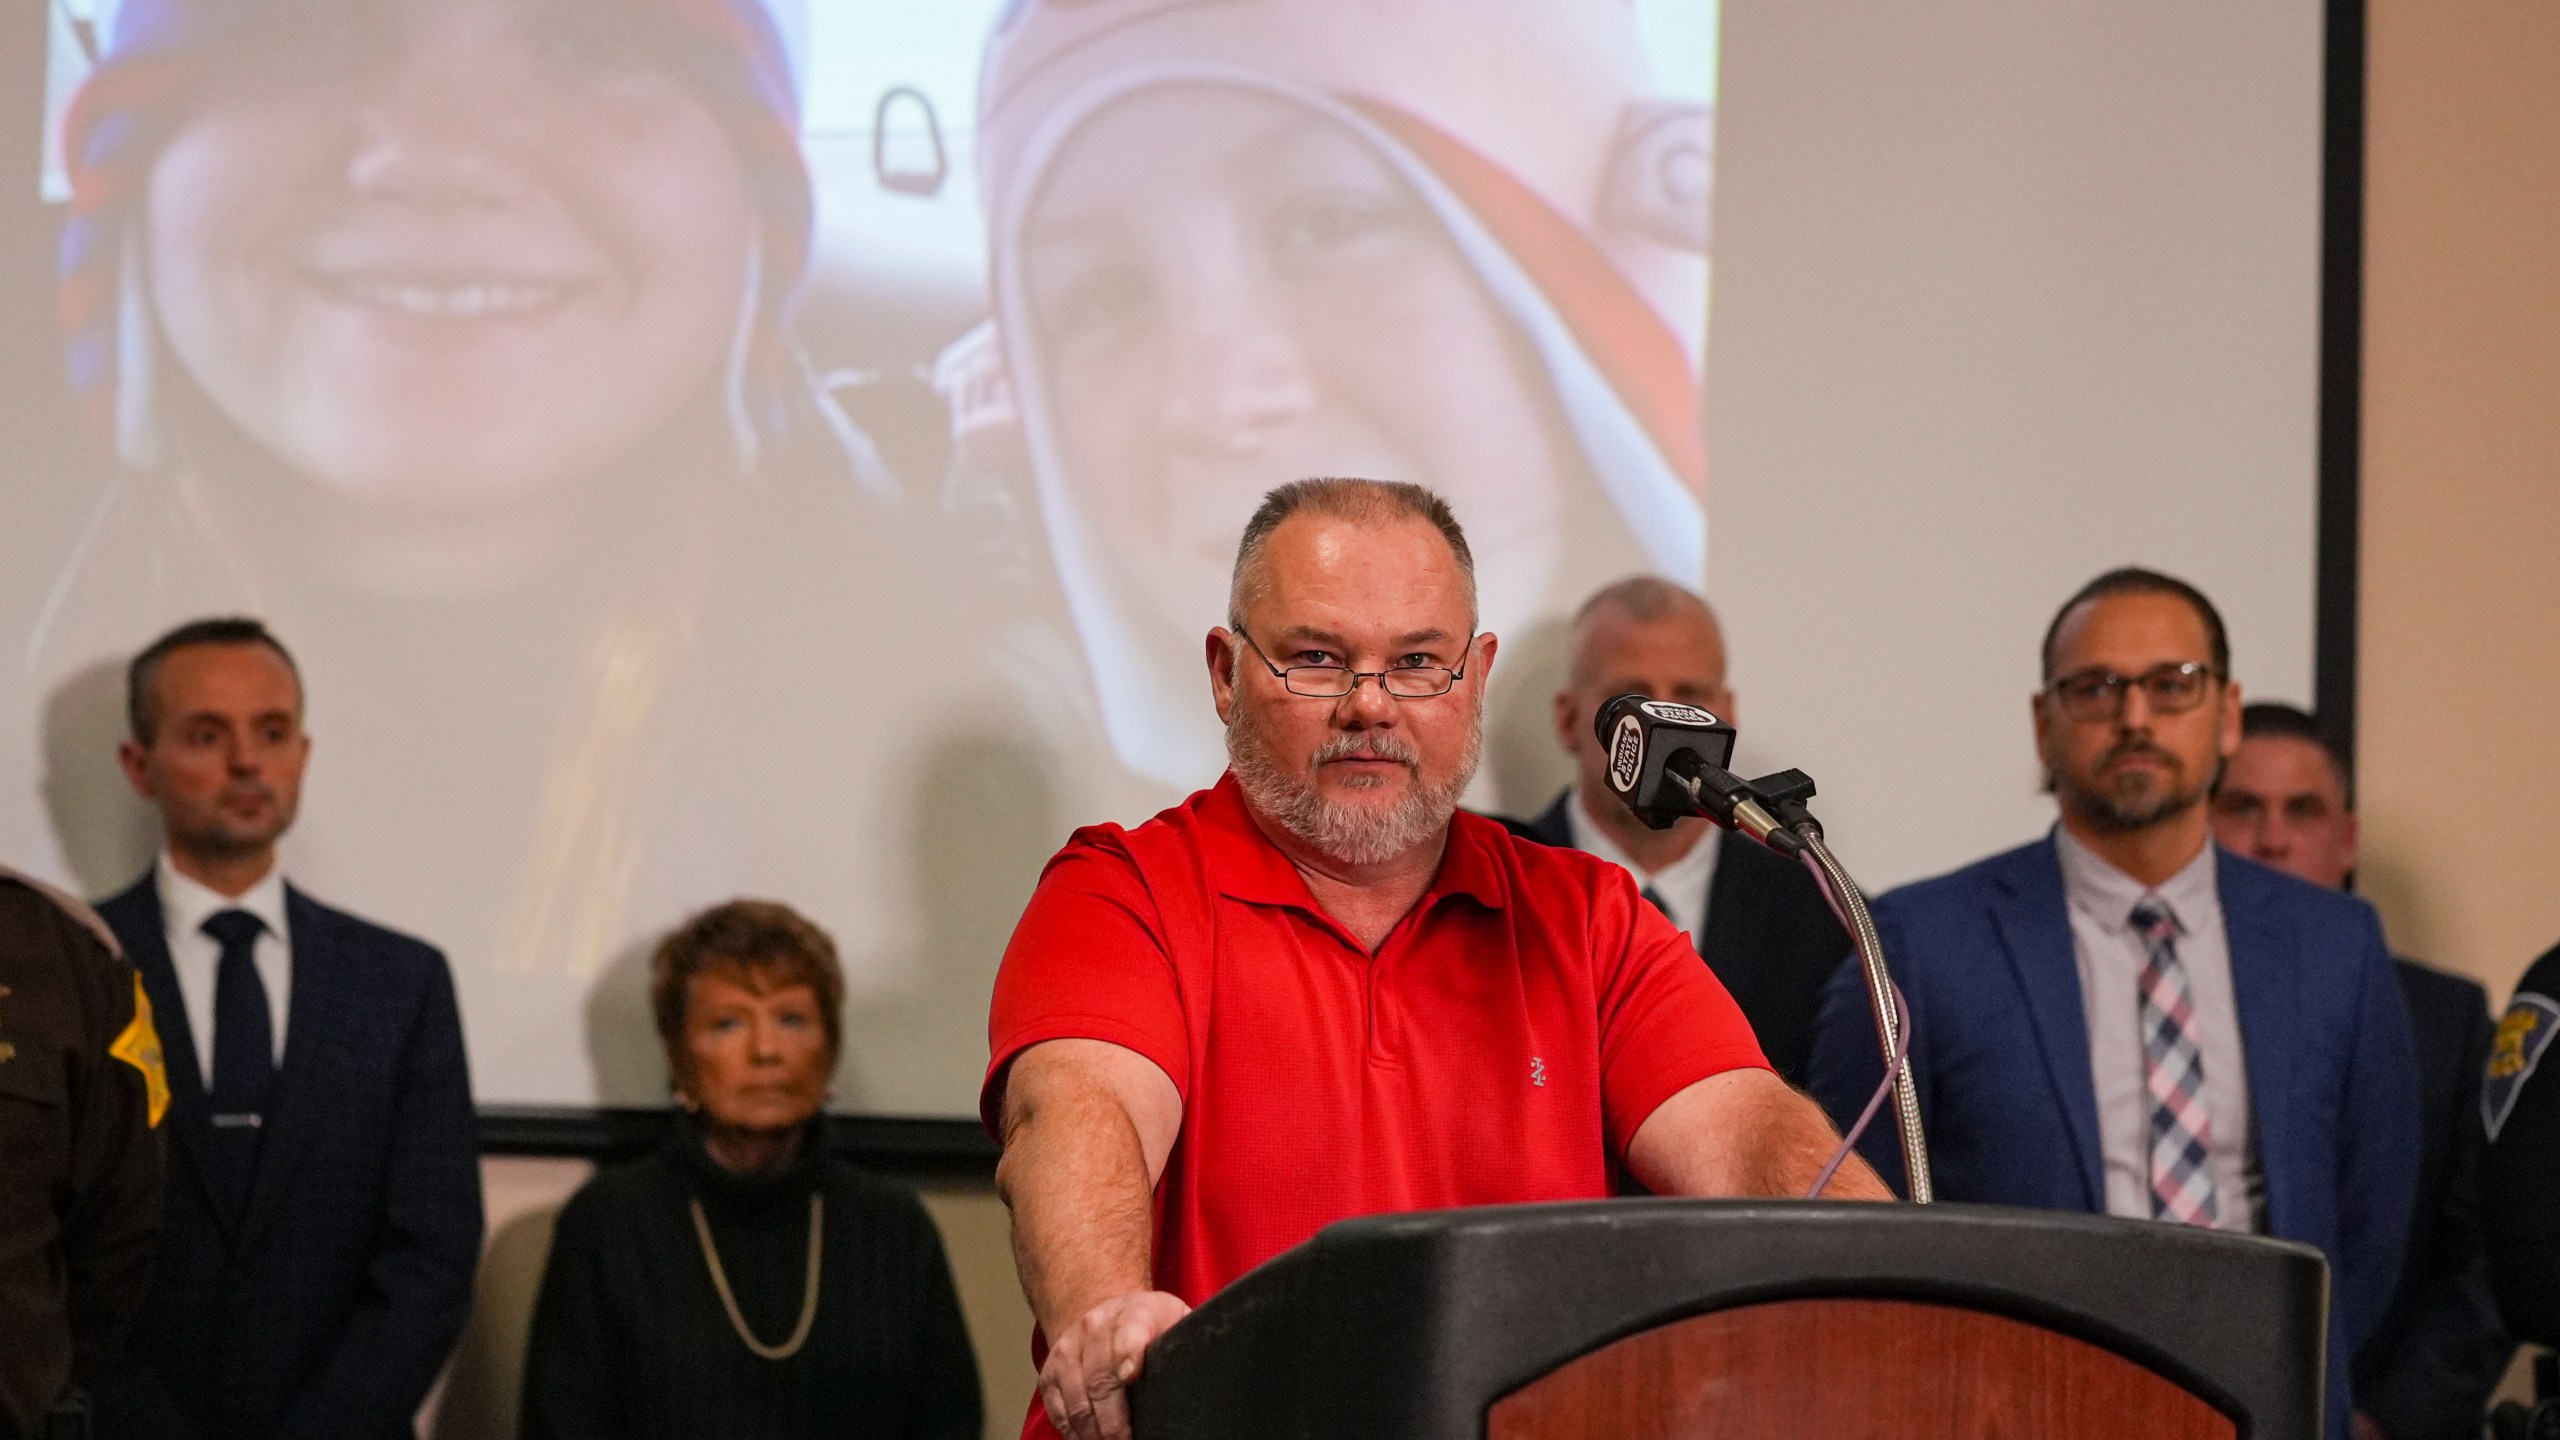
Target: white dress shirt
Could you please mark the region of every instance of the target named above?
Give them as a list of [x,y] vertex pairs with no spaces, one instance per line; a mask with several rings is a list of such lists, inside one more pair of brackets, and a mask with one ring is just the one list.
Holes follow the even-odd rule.
[[1721,836],[1711,828],[1679,859],[1652,873],[1635,864],[1610,838],[1588,811],[1578,786],[1570,795],[1566,809],[1567,829],[1575,848],[1626,868],[1634,876],[1640,888],[1651,888],[1667,905],[1672,922],[1690,935],[1692,947],[1697,949],[1706,924],[1710,892],[1721,847]]
[[157,889],[164,917],[166,940],[204,1084],[209,1091],[213,1083],[215,991],[221,944],[201,929],[206,920],[225,909],[245,909],[268,927],[255,941],[253,960],[269,1004],[275,1064],[283,1066],[291,985],[291,942],[286,916],[284,881],[279,867],[273,868],[245,894],[228,898],[177,871],[165,850],[155,865]]
[[2264,1181],[2253,1130],[2249,1083],[2218,886],[2215,848],[2209,841],[2196,858],[2156,889],[2148,890],[2059,827],[2055,831],[2068,905],[2088,1036],[2108,1214],[2147,1220],[2153,1216],[2149,1170],[2151,1102],[2147,1090],[2140,1015],[2140,976],[2148,945],[2128,919],[2146,895],[2164,903],[2178,922],[2177,955],[2188,979],[2203,1075],[2202,1101],[2213,1133],[2209,1167],[2214,1183],[2218,1230],[2258,1232],[2264,1207]]

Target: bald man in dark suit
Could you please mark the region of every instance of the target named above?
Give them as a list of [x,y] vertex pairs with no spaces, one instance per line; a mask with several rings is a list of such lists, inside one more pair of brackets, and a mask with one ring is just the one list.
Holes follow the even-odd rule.
[[1567,683],[1552,702],[1558,742],[1576,758],[1577,781],[1532,822],[1507,821],[1515,831],[1554,846],[1590,852],[1630,870],[1642,893],[1686,932],[1749,1020],[1772,1067],[1791,1083],[1801,1084],[1823,985],[1851,944],[1807,871],[1753,841],[1694,818],[1657,832],[1646,827],[1607,788],[1606,757],[1593,732],[1592,717],[1611,697],[1630,692],[1699,706],[1727,720],[1734,718],[1724,639],[1712,608],[1696,594],[1659,577],[1640,576],[1619,581],[1590,596],[1573,621]]

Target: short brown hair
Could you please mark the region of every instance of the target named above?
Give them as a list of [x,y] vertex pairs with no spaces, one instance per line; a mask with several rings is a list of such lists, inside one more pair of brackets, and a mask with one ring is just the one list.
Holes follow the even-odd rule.
[[262,645],[277,654],[292,674],[299,695],[301,680],[297,662],[280,640],[259,620],[250,617],[232,616],[193,620],[162,634],[129,662],[126,679],[126,712],[132,740],[146,747],[154,742],[158,720],[157,674],[167,657],[178,650],[206,645]]
[[2064,621],[2083,604],[2123,594],[2160,594],[2178,598],[2194,610],[2207,634],[2210,662],[2219,680],[2230,680],[2230,649],[2223,619],[2211,600],[2200,590],[2184,580],[2147,568],[2128,566],[2106,572],[2084,585],[2055,612],[2045,633],[2040,652],[2043,678],[2048,686],[2054,679],[2054,648]]
[[1246,524],[1240,541],[1231,581],[1229,626],[1241,629],[1243,607],[1264,584],[1259,564],[1271,534],[1289,517],[1305,511],[1364,525],[1414,518],[1431,524],[1449,545],[1463,577],[1471,615],[1476,604],[1474,561],[1464,534],[1447,502],[1438,494],[1416,483],[1347,477],[1313,477],[1288,482],[1268,492]]
[[689,918],[662,940],[652,958],[651,1000],[657,1028],[677,1079],[684,1073],[683,1041],[691,981],[699,974],[722,970],[744,971],[759,988],[778,989],[805,983],[817,992],[831,1059],[841,1052],[844,982],[834,942],[824,930],[785,904],[769,900],[739,899],[713,906]]

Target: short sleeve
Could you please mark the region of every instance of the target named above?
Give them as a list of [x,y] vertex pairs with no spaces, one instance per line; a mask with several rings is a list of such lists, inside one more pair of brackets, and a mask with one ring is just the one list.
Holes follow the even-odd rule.
[[1604,1120],[1611,1154],[1623,1163],[1628,1143],[1657,1107],[1693,1083],[1728,1070],[1769,1067],[1747,1018],[1683,933],[1653,905],[1642,900],[1632,878],[1613,865],[1594,898],[1592,916],[1593,959],[1600,1012]]
[[1187,1103],[1190,1091],[1189,1043],[1181,997],[1157,905],[1114,826],[1080,831],[1048,865],[1009,942],[995,982],[989,1025],[991,1060],[981,1092],[981,1117],[990,1134],[997,1134],[1005,1075],[1012,1061],[1031,1046],[1057,1039],[1093,1039],[1121,1046],[1147,1058],[1165,1072]]

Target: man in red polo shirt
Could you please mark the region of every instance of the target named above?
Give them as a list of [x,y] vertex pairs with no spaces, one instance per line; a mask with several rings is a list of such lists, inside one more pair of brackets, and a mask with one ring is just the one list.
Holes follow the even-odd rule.
[[[1802,1195],[1838,1142],[1822,1111],[1769,1072],[1748,1026],[1711,971],[1618,866],[1526,841],[1455,807],[1480,758],[1482,697],[1497,638],[1476,632],[1472,559],[1446,504],[1420,486],[1318,479],[1275,489],[1246,526],[1226,626],[1208,632],[1206,663],[1232,766],[1220,783],[1137,828],[1080,830],[1050,864],[1014,935],[996,984],[982,1113],[1004,1144],[997,1182],[1014,1215],[1017,1261],[1048,1346],[1028,1435],[1127,1436],[1126,1386],[1154,1338],[1235,1277],[1335,1220],[1391,1210],[1606,1197],[1617,1166],[1658,1194]],[[1827,1192],[1836,1197],[1890,1198],[1854,1157]]]

